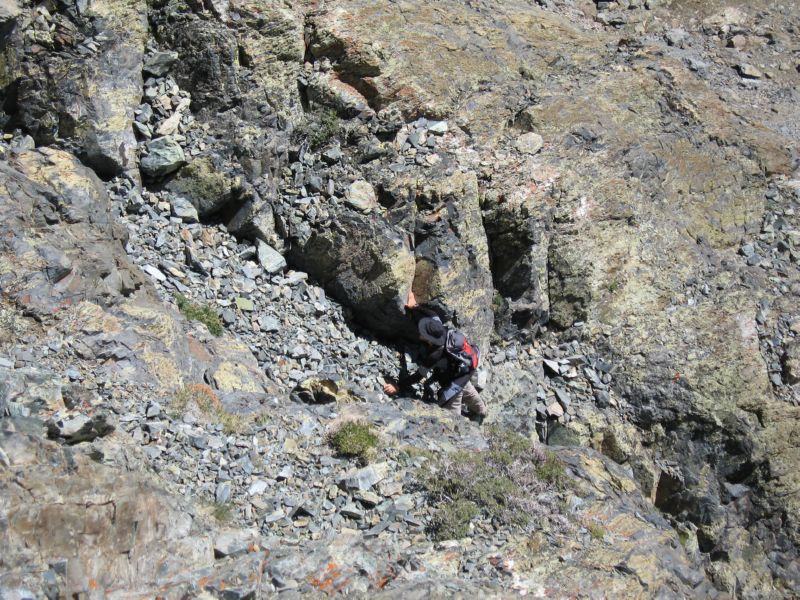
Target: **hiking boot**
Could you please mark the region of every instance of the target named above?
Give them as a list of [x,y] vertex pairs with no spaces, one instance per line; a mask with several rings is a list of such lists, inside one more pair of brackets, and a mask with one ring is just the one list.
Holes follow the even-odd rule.
[[485,414],[476,414],[472,413],[468,415],[469,419],[474,422],[478,425],[481,426],[486,416]]

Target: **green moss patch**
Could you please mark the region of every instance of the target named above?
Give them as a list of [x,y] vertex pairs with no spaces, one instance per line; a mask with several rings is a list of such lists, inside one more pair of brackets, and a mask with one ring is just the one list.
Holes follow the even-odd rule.
[[233,519],[233,506],[228,503],[214,503],[212,510],[212,516],[220,523],[225,524],[230,523]]
[[606,531],[601,525],[597,524],[591,524],[588,528],[589,533],[592,539],[597,540],[601,540],[604,538]]

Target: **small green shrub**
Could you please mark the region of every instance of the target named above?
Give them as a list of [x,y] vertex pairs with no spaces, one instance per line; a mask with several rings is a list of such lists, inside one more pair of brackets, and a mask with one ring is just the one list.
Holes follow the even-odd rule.
[[471,519],[480,513],[499,524],[514,525],[526,528],[530,525],[530,515],[538,513],[537,495],[549,488],[562,489],[566,479],[563,465],[553,453],[546,454],[532,444],[530,440],[508,429],[495,426],[487,429],[488,449],[480,452],[460,450],[446,455],[419,470],[419,478],[422,488],[428,492],[428,497],[437,507],[430,525],[430,532],[434,538],[440,540],[464,535]]
[[178,391],[169,403],[168,412],[173,418],[179,418],[183,416],[191,403],[195,404],[200,411],[204,414],[215,412],[220,405],[219,398],[212,388],[205,384],[191,384],[185,386]]
[[604,528],[599,524],[593,523],[588,526],[588,530],[592,539],[597,540],[602,540],[604,537],[606,532]]
[[496,463],[488,456],[472,452],[458,451],[447,457],[456,468],[445,474],[432,474],[427,486],[430,491],[443,498],[466,499],[473,501],[491,516],[501,516],[510,497],[519,492],[518,486],[501,471],[496,470]]
[[221,503],[215,502],[212,509],[212,516],[220,523],[229,523],[233,517],[233,506],[229,503]]
[[198,304],[191,301],[181,294],[175,296],[176,303],[182,314],[189,320],[196,320],[204,324],[212,335],[219,337],[223,332],[223,326],[219,316],[212,306]]
[[452,502],[448,502],[437,508],[433,516],[430,528],[433,538],[437,541],[452,539],[459,539],[465,537],[469,530],[470,522],[478,515],[479,511],[477,504],[471,501],[463,499],[459,499]]
[[564,465],[553,452],[547,452],[544,461],[536,467],[536,471],[539,479],[550,484],[559,490],[564,489],[567,480]]
[[[490,446],[490,457],[493,462],[497,462],[503,465],[509,465],[514,461],[528,456],[533,450],[533,445],[529,439],[509,429],[494,425],[487,430]],[[539,461],[539,456],[534,456],[533,459]]]
[[331,109],[326,109],[318,113],[307,116],[307,122],[297,127],[296,132],[297,138],[307,140],[311,147],[318,147],[328,142],[341,131],[341,120],[335,110]]
[[224,433],[229,434],[239,433],[243,432],[247,423],[247,419],[241,415],[227,412],[222,410],[216,412],[216,419],[222,426]]
[[368,461],[371,450],[377,446],[378,442],[378,437],[372,431],[370,425],[362,422],[346,422],[333,433],[330,437],[330,444],[339,455],[351,458],[357,458],[364,462]]
[[499,292],[495,292],[493,296],[492,303],[492,310],[495,315],[501,315],[507,310],[508,306],[507,302]]

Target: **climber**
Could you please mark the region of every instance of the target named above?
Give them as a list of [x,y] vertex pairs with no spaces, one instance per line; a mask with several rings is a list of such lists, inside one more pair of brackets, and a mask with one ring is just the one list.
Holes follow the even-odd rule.
[[416,322],[419,339],[428,346],[427,356],[422,360],[422,366],[417,371],[402,378],[397,383],[387,382],[384,386],[384,392],[390,396],[398,393],[401,388],[406,388],[419,382],[432,374],[431,378],[439,383],[438,402],[440,406],[458,415],[461,414],[462,403],[466,405],[470,418],[481,424],[487,413],[486,408],[478,392],[470,381],[478,365],[479,351],[468,343],[463,334],[456,330],[446,327],[436,313],[418,305],[413,292],[409,292],[408,299],[405,305]]

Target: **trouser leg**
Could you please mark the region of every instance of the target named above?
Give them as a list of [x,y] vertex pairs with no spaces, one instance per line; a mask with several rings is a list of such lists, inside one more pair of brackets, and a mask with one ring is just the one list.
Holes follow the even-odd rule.
[[449,401],[441,406],[445,409],[452,412],[457,415],[461,415],[462,398],[464,394],[464,391],[462,391],[457,394]]
[[[471,414],[485,416],[487,412],[486,408],[478,392],[470,381],[465,386],[461,395],[461,399]],[[459,411],[460,409],[460,403],[459,404]]]
[[478,392],[471,382],[467,382],[464,386],[462,391],[457,394],[448,402],[442,405],[443,408],[459,415],[461,414],[462,403],[465,404],[470,413],[476,415],[481,415],[485,416],[487,413],[485,406]]

